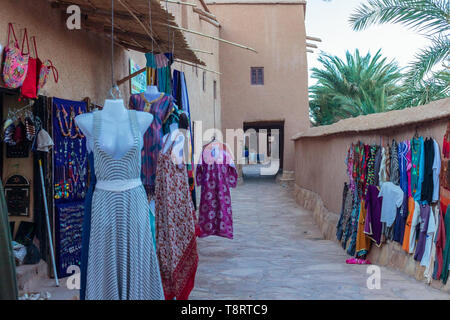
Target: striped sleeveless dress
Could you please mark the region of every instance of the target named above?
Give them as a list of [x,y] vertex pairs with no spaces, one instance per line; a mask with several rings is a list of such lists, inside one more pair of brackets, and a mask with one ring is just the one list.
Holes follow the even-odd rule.
[[[136,111],[129,111],[130,124],[134,139],[133,147],[122,157],[116,160],[100,148],[99,139],[102,123],[101,112],[94,112],[94,163],[97,180],[96,188],[93,195],[86,292],[86,300],[159,300],[164,299],[159,269],[158,261],[153,243],[149,215],[149,206],[144,188],[140,180],[142,144],[137,120]],[[137,186],[132,186],[123,190],[129,181],[138,181]],[[113,187],[105,189],[105,184]],[[119,191],[121,185],[123,189]]]

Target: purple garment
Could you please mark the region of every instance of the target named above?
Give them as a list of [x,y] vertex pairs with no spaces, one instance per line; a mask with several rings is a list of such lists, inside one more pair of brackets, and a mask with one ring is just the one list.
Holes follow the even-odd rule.
[[[213,235],[233,239],[233,232],[232,213],[230,189],[236,187],[238,175],[235,167],[231,161],[213,161],[214,155],[214,151],[208,146],[203,149],[201,163],[198,164],[196,172],[196,181],[198,186],[201,186],[201,199],[199,211],[199,222],[200,232],[199,237],[205,237]],[[217,158],[230,160],[230,157],[226,156],[226,152],[223,146]]]
[[381,243],[382,226],[381,219],[382,197],[378,197],[379,195],[379,191],[377,187],[373,185],[369,185],[367,190],[365,206],[367,210],[367,214],[365,224],[364,233],[372,239],[379,246]]
[[424,204],[420,205],[420,227],[419,238],[417,244],[415,253],[414,258],[417,261],[421,261],[425,250],[426,240],[429,220],[430,212],[431,212],[430,207],[428,204],[422,205]]

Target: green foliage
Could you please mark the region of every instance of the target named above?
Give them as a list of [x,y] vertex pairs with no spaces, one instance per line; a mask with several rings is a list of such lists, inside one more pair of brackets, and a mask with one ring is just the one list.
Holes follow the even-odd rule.
[[361,4],[351,16],[349,20],[356,32],[362,30],[372,25],[388,23],[399,23],[422,32],[426,31],[432,34],[447,32],[450,30],[449,24],[450,14],[450,2],[447,0],[367,0],[367,4]]
[[311,77],[317,79],[317,83],[310,87],[310,118],[314,125],[321,125],[330,124],[345,118],[392,110],[398,108],[395,100],[402,92],[399,82],[402,76],[397,63],[382,57],[380,50],[373,56],[369,53],[362,57],[357,49],[353,55],[347,52],[345,61],[326,53],[322,53],[318,59],[324,68],[313,68]]
[[[404,83],[402,98],[399,103],[401,107],[415,106],[421,104],[425,104],[434,100],[441,99],[449,96],[449,68],[448,64],[450,53],[450,0],[367,0],[366,4],[361,4],[351,16],[349,20],[354,30],[363,30],[372,25],[387,23],[398,23],[423,33],[431,40],[431,45],[416,53],[415,60],[411,62]],[[433,70],[442,64],[442,71]]]

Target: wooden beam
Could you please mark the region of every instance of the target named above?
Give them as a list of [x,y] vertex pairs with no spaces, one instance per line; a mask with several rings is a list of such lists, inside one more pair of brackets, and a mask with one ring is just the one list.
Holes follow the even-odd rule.
[[199,0],[203,7],[204,7],[205,11],[209,12],[210,13],[211,13],[207,5],[204,0]]
[[310,49],[306,49],[306,52],[309,53],[314,53],[314,51]]
[[318,48],[318,46],[316,44],[306,43],[306,47],[314,48]]
[[220,75],[221,75],[221,73],[213,70],[208,69],[204,67],[201,67],[195,64],[190,63],[179,59],[174,59],[174,61],[182,64],[188,65],[194,67],[196,67],[203,70]]
[[323,41],[319,38],[310,36],[306,36],[306,39],[312,41],[321,42]]
[[141,69],[118,81],[117,80],[117,85],[119,86],[133,78],[142,73],[146,71],[147,68],[145,67]]
[[176,29],[182,31],[198,35],[209,38],[215,40],[232,45],[238,47],[257,53],[257,52],[255,49],[236,43],[226,40],[213,36],[209,35],[199,32],[192,30],[179,27],[166,24],[162,24],[169,27],[170,28]]
[[178,4],[182,5],[186,5],[195,7],[198,6],[194,3],[188,2],[186,2],[175,0],[161,0],[159,1],[163,1],[165,2]]
[[206,51],[199,49],[190,49],[195,52],[199,52],[208,54],[212,55],[215,53],[207,51]]
[[220,28],[220,24],[214,20],[212,20],[204,16],[200,15],[199,14],[199,19],[207,22],[215,26],[215,27]]
[[201,9],[197,8],[193,8],[193,11],[198,14],[204,16],[205,16],[213,20],[217,21],[217,20],[216,16]]

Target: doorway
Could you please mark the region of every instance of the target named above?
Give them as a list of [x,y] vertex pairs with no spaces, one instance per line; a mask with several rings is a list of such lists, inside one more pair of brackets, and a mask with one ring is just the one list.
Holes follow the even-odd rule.
[[264,175],[264,177],[274,178],[283,168],[284,146],[284,121],[257,121],[253,122],[243,122],[243,129],[246,134],[244,144],[245,165],[243,165],[243,176],[248,178],[251,177],[263,177],[261,169],[270,166],[275,161],[277,161],[278,169],[269,175]]

